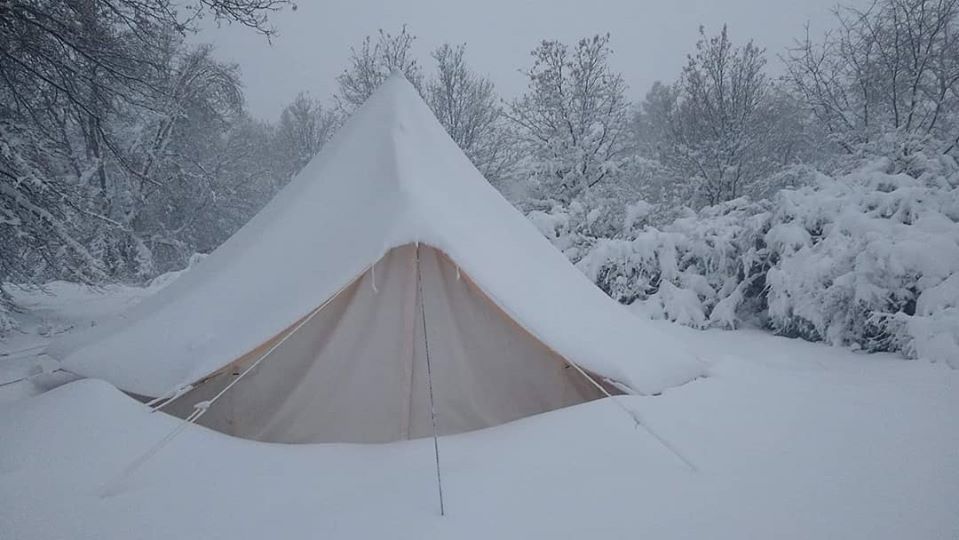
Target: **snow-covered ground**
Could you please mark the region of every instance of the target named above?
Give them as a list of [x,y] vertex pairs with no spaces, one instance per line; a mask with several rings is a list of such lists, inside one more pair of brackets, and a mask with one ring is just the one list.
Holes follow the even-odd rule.
[[[130,307],[177,277],[178,272],[163,275],[149,287],[132,287],[120,285],[112,285],[98,289],[80,286],[74,283],[59,281],[49,283],[41,290],[10,286],[9,291],[22,312],[16,314],[18,324],[16,329],[0,339],[0,403],[36,394],[44,388],[29,381],[19,384],[13,382],[41,371],[41,363],[50,367],[54,367],[37,356],[50,341],[60,335],[94,325]],[[41,384],[48,382],[47,377],[40,380]]]
[[[121,483],[114,482],[121,470],[177,426],[177,419],[147,412],[142,405],[100,381],[79,381],[48,391],[28,380],[0,386],[0,538],[538,538],[731,538],[956,539],[959,529],[959,371],[923,361],[908,361],[892,355],[867,355],[751,331],[699,331],[657,321],[661,332],[674,334],[710,363],[710,375],[655,397],[617,398],[697,465],[693,472],[607,399],[476,432],[440,439],[447,517],[438,516],[432,442],[422,440],[383,445],[284,445],[249,442],[192,426]],[[22,332],[0,342],[0,385],[37,371],[36,351],[51,335],[89,325],[132,304],[156,289],[113,287],[99,293],[59,282],[51,287],[52,296],[20,291],[17,299],[31,310],[21,318]]]

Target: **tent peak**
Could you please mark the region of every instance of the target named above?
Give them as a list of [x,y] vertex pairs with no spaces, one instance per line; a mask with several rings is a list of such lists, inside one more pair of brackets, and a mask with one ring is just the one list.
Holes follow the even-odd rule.
[[366,103],[382,100],[386,95],[393,99],[399,99],[406,100],[414,98],[422,102],[422,99],[414,85],[408,80],[401,70],[395,68],[388,77],[376,88],[368,99]]
[[401,79],[409,83],[409,81],[402,70],[398,68],[392,68],[390,74],[385,81],[389,81],[391,79]]

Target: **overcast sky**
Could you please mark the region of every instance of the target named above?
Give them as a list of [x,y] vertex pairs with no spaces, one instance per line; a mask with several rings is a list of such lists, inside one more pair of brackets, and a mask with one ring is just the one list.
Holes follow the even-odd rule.
[[505,98],[521,94],[526,83],[518,70],[529,64],[529,52],[541,39],[558,39],[569,42],[588,35],[611,32],[614,67],[623,73],[632,99],[639,100],[654,81],[675,79],[696,41],[699,24],[706,25],[707,33],[716,32],[726,22],[736,43],[752,38],[768,50],[771,70],[776,75],[781,69],[776,56],[803,34],[806,21],[818,32],[830,23],[830,10],[837,0],[476,0],[465,2],[450,0],[419,0],[415,1],[367,0],[332,1],[298,0],[297,11],[286,10],[272,18],[279,32],[272,45],[255,32],[235,25],[204,30],[197,39],[215,44],[222,59],[238,63],[242,69],[249,109],[257,117],[273,120],[298,91],[305,91],[327,100],[335,90],[335,78],[346,66],[350,47],[381,28],[395,33],[405,23],[416,37],[415,54],[428,73],[432,66],[428,53],[443,42],[467,43],[467,60],[474,69],[490,77]]

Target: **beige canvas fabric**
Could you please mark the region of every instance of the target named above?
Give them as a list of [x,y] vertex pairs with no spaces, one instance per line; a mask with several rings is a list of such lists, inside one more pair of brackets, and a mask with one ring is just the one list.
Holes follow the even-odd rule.
[[[429,346],[438,434],[450,434],[482,428],[600,397],[601,393],[560,357],[514,322],[440,251],[429,247],[408,245],[393,249],[286,340],[271,355],[212,406],[199,423],[230,434],[263,441],[296,443],[317,442],[384,442],[428,436],[432,433],[426,358]],[[210,398],[283,335],[277,336],[174,404],[169,411],[185,417],[193,403]],[[422,302],[418,294],[417,265],[421,279]]]

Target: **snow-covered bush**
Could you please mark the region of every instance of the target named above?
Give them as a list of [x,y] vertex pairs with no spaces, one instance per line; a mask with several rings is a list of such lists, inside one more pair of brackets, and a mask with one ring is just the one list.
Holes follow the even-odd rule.
[[598,211],[572,204],[546,212],[532,212],[530,217],[605,293],[650,317],[667,319],[698,328],[713,326],[731,328],[747,321],[785,335],[876,351],[900,351],[909,357],[923,357],[959,366],[959,165],[949,156],[929,158],[918,151],[887,159],[872,159],[833,177],[815,173],[802,181],[807,187],[782,191],[763,203],[739,199],[685,214],[665,224],[649,218],[656,213],[655,206],[640,202],[629,206],[617,215],[621,225],[614,235],[596,235],[591,225],[603,220]]
[[575,202],[567,207],[555,202],[546,209],[535,209],[528,212],[527,216],[538,229],[561,251],[573,262],[578,261],[584,252],[595,242],[594,238],[585,233],[584,226],[587,222],[585,209],[582,204]]
[[951,158],[929,160],[918,154],[905,161],[883,159],[836,178],[822,177],[816,186],[778,194],[773,223],[765,239],[776,260],[767,277],[769,325],[776,331],[835,344],[851,345],[870,350],[902,350],[906,355],[932,357],[943,360],[959,357],[959,319],[956,314],[959,302],[959,169]]
[[0,336],[4,336],[17,327],[17,325],[12,313],[16,307],[6,291],[0,285]]
[[[758,297],[766,264],[767,254],[761,240],[770,215],[765,205],[738,199],[686,215],[660,227],[648,225],[634,228],[635,222],[627,223],[627,238],[598,240],[576,265],[611,296],[621,302],[634,305],[637,309],[655,318],[664,318],[699,328],[715,325],[732,328],[739,322],[740,307]],[[650,213],[649,205],[635,205],[640,207]]]
[[637,191],[628,185],[612,185],[590,190],[567,205],[553,199],[532,199],[525,202],[528,217],[539,230],[546,236],[574,263],[586,256],[596,243],[608,239],[622,238],[635,228],[657,220],[660,207],[641,201],[630,204],[629,200],[637,198]]
[[900,313],[891,319],[890,326],[896,329],[896,334],[907,338],[900,344],[905,354],[911,357],[920,357],[945,362],[954,368],[959,368],[959,274],[954,274],[937,286],[927,289],[920,295],[915,312],[912,316]]

